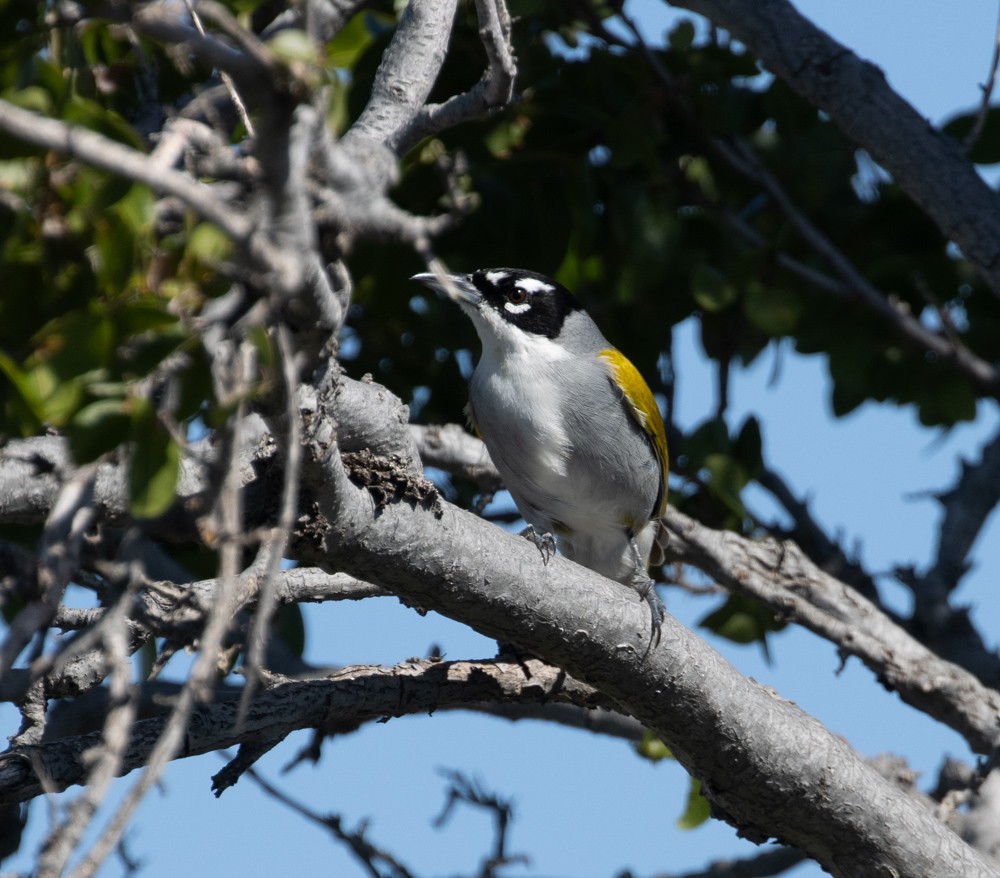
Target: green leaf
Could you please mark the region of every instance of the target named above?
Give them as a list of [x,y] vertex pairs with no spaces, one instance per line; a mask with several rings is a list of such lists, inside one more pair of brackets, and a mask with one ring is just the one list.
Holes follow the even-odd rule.
[[130,299],[121,307],[115,308],[111,313],[117,330],[124,339],[133,335],[153,331],[163,331],[178,324],[177,316],[170,313],[164,300],[158,297],[146,296],[140,298]]
[[133,234],[147,233],[152,230],[155,217],[155,198],[152,192],[148,187],[133,183],[128,192],[115,204],[115,209],[122,221],[126,224]]
[[104,290],[112,294],[124,291],[135,267],[135,241],[132,228],[113,212],[104,212],[94,226],[95,244],[87,252],[95,272]]
[[665,759],[673,759],[672,753],[667,745],[649,729],[644,729],[642,739],[635,745],[637,753],[641,756],[655,763]]
[[767,640],[767,634],[782,630],[786,623],[776,618],[773,610],[760,602],[738,594],[730,594],[722,606],[703,617],[697,624],[731,641],[741,644],[760,643],[766,660],[770,664],[770,655]]
[[759,329],[773,336],[781,336],[790,334],[795,330],[803,309],[803,301],[799,295],[786,287],[778,286],[769,287],[757,281],[752,281],[747,286],[743,301],[743,307],[748,319]]
[[754,416],[750,415],[746,419],[737,436],[732,448],[734,457],[743,467],[750,478],[754,477],[762,466],[762,440],[759,422]]
[[129,435],[130,419],[124,408],[124,400],[120,398],[98,400],[83,407],[72,418],[66,432],[71,451],[76,462],[81,463],[92,461],[126,441]]
[[[969,160],[976,164],[995,164],[1000,162],[1000,109],[993,107],[987,111],[984,122],[977,139],[967,156]],[[978,113],[968,113],[955,116],[945,124],[942,130],[960,143],[964,142],[976,123]]]
[[149,638],[139,650],[140,668],[140,680],[148,680],[154,669],[157,655],[157,647],[155,638]]
[[695,37],[695,27],[692,21],[688,19],[682,19],[673,29],[670,33],[668,38],[671,49],[678,52],[684,52],[691,48]]
[[695,778],[691,777],[685,811],[675,823],[678,828],[684,830],[694,829],[704,823],[710,816],[710,805],[708,801],[700,792],[700,782]]
[[282,607],[277,611],[274,621],[278,636],[294,655],[302,657],[305,646],[305,627],[300,604],[292,603]]
[[0,615],[5,623],[9,625],[13,622],[15,618],[27,605],[24,599],[15,594],[7,598],[0,609]]
[[180,449],[158,419],[151,406],[145,400],[133,399],[133,410],[131,422],[131,437],[133,444],[129,470],[130,507],[133,516],[138,519],[156,518],[166,512],[174,501],[181,456]]
[[741,497],[741,492],[749,480],[746,470],[729,453],[714,453],[706,456],[704,466],[709,474],[708,486],[711,493],[724,503],[731,511],[740,517],[744,517],[746,513]]
[[19,108],[32,111],[44,115],[52,115],[54,108],[51,94],[46,89],[36,85],[31,85],[17,91],[5,93],[4,98]]
[[36,184],[38,172],[38,165],[36,160],[21,158],[22,159],[0,160],[0,189],[27,196]]
[[41,424],[46,423],[54,427],[62,427],[82,401],[83,390],[81,381],[77,379],[61,380],[49,361],[42,361],[22,370],[11,358],[0,352],[0,369],[8,378],[24,404],[37,421],[24,420],[18,425],[23,435],[28,435]]
[[268,42],[268,48],[280,59],[287,62],[302,62],[313,66],[318,61],[316,47],[311,37],[305,31],[289,28],[280,31],[275,37]]
[[[375,33],[370,26],[378,14],[373,11],[356,15],[326,45],[326,58],[328,66],[335,69],[352,69],[357,60],[373,40]],[[382,16],[388,24],[390,20],[388,16]]]
[[0,350],[0,370],[6,376],[17,393],[20,404],[15,412],[8,411],[8,417],[13,416],[18,430],[24,436],[30,435],[37,430],[42,421],[41,413],[43,405],[36,386],[14,360]]
[[[145,144],[129,123],[115,111],[105,107],[95,101],[75,93],[66,104],[63,113],[64,120],[72,125],[79,125],[103,134],[109,138],[120,142],[145,153]],[[126,186],[131,185],[126,181]]]
[[685,155],[681,157],[679,164],[686,178],[704,192],[705,196],[713,200],[718,199],[720,195],[712,169],[705,157]]
[[832,397],[831,401],[834,414],[838,417],[846,415],[871,397],[873,382],[873,375],[877,368],[880,355],[877,343],[861,331],[851,336],[838,337],[830,345],[828,351],[828,366],[833,383]]
[[188,237],[186,251],[187,255],[207,264],[217,263],[225,259],[230,255],[232,248],[232,242],[219,228],[205,221],[194,228]]
[[974,420],[976,415],[976,396],[969,384],[962,377],[951,376],[940,382],[935,382],[932,393],[918,400],[920,422],[925,426],[953,425],[958,422]]
[[709,454],[721,451],[728,450],[730,444],[728,430],[724,420],[717,418],[711,418],[702,423],[684,438],[680,451],[688,458],[689,466],[695,470],[700,469],[705,459]]
[[700,307],[710,312],[718,312],[733,304],[738,299],[738,289],[719,272],[704,264],[699,264],[694,270],[691,280],[691,289],[693,298]]

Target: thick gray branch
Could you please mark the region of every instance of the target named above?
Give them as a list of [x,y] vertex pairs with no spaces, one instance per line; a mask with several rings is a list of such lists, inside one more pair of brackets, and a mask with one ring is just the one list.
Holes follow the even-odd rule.
[[865,149],[936,223],[948,240],[955,242],[995,293],[1000,294],[1000,196],[985,183],[953,140],[936,129],[888,85],[880,69],[858,57],[802,16],[788,0],[760,0],[750,4],[737,0],[670,0],[671,4],[693,10],[729,31],[772,71],[825,113],[856,143]]
[[[470,624],[480,632],[538,655],[593,685],[662,737],[682,764],[702,781],[702,788],[719,810],[753,839],[775,836],[808,852],[835,875],[984,876],[998,874],[927,811],[859,760],[848,745],[793,705],[738,673],[702,640],[670,618],[664,621],[661,646],[649,652],[649,613],[630,590],[556,556],[544,565],[536,547],[446,503],[426,504],[367,492],[348,481],[315,415],[304,435],[314,474],[325,476],[317,504],[330,529],[321,543],[316,531],[298,543],[298,553],[391,589],[426,608]],[[354,471],[352,478],[359,482],[378,474]]]
[[479,33],[487,55],[488,65],[481,79],[473,88],[461,95],[453,96],[441,104],[429,105],[422,109],[397,139],[397,150],[402,153],[426,137],[470,119],[478,117],[507,105],[513,96],[517,70],[510,39],[510,18],[503,0],[475,0],[480,26]]
[[456,0],[411,0],[405,8],[396,31],[382,58],[369,101],[361,115],[344,137],[345,142],[353,147],[367,141],[390,147],[395,152],[398,148],[400,138],[424,105],[443,63],[455,13]]

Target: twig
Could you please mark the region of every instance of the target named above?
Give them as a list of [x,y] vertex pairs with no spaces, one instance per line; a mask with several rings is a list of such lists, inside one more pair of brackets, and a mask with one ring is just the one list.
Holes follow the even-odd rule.
[[[231,75],[226,70],[219,70],[220,76],[240,117],[249,136],[254,138],[254,129],[244,104],[236,88]],[[198,32],[203,37],[207,37],[199,15],[192,0],[185,0],[185,4]]]
[[280,790],[257,773],[254,769],[250,768],[246,773],[270,796],[312,822],[326,829],[339,841],[345,844],[368,874],[374,878],[385,878],[385,873],[379,868],[379,864],[389,868],[390,874],[399,878],[413,878],[413,873],[394,856],[383,849],[371,843],[366,837],[366,827],[364,822],[358,830],[351,831],[344,829],[342,816],[335,814],[322,815]]
[[495,821],[495,847],[492,855],[484,860],[480,873],[480,878],[490,878],[496,874],[497,868],[515,862],[527,863],[527,858],[523,855],[507,855],[506,850],[507,830],[513,815],[513,802],[486,791],[479,782],[470,779],[460,772],[446,769],[441,772],[450,782],[444,807],[432,823],[436,827],[441,827],[449,819],[455,805],[460,802],[481,808],[492,814]]
[[970,618],[967,608],[952,606],[950,598],[970,568],[969,555],[987,520],[1000,502],[1000,431],[984,444],[978,462],[961,461],[960,475],[955,484],[937,497],[943,509],[933,561],[923,573],[911,568],[896,569],[896,578],[914,593],[913,621],[915,633],[938,653],[966,667],[985,682],[996,687],[1000,682],[1000,656],[986,644]]
[[69,805],[64,821],[50,832],[41,853],[37,869],[38,878],[57,878],[62,875],[69,859],[98,808],[103,801],[111,782],[117,774],[130,736],[130,731],[136,712],[136,703],[130,692],[130,665],[128,661],[128,639],[123,601],[112,611],[115,623],[104,626],[102,638],[110,673],[109,686],[110,707],[104,724],[100,746],[86,756],[93,766],[88,775],[85,790]]
[[267,540],[261,550],[267,556],[244,662],[245,686],[241,697],[237,724],[241,724],[260,679],[260,670],[271,619],[276,605],[277,578],[282,557],[288,544],[298,507],[299,483],[302,455],[295,358],[288,329],[282,324],[277,324],[274,332],[278,355],[278,362],[282,377],[287,433],[284,451],[285,466],[279,516],[273,536]]
[[799,499],[780,475],[765,466],[756,477],[758,484],[771,494],[791,517],[794,523],[794,536],[797,542],[822,569],[858,590],[862,595],[892,616],[882,605],[874,580],[857,562],[850,560],[838,544],[827,535],[810,511],[807,502]]
[[49,515],[43,532],[37,576],[39,597],[18,613],[10,625],[0,650],[0,680],[5,677],[23,649],[36,634],[42,632],[56,613],[62,594],[76,567],[84,534],[94,517],[93,501],[97,467],[89,465],[78,469],[63,485]]
[[995,35],[993,52],[988,75],[985,83],[979,85],[982,92],[981,102],[972,127],[962,142],[962,147],[966,154],[970,153],[980,137],[989,113],[991,96],[995,85],[1000,64],[1000,17],[998,17],[998,23]]
[[918,347],[951,362],[979,387],[1000,399],[1000,377],[995,367],[975,355],[963,345],[956,345],[946,337],[927,328],[903,306],[897,303],[870,284],[833,242],[801,211],[784,188],[747,143],[738,140],[731,144],[716,138],[712,145],[728,162],[762,187],[806,243],[827,262],[848,286],[857,300],[889,323],[897,333]]
[[[229,760],[224,768],[212,777],[212,791],[217,798],[228,789],[235,785],[242,776],[261,758],[283,740],[283,737],[268,740],[240,743],[236,756]],[[237,725],[241,724],[246,715],[241,707],[238,717]]]
[[[238,41],[244,51],[231,46],[189,25],[183,8],[172,4],[149,4],[135,7],[123,3],[116,10],[124,13],[123,18],[144,36],[166,46],[181,48],[185,55],[232,76],[247,95],[269,95],[273,93],[275,82],[272,60],[269,54],[247,50],[246,41]],[[203,13],[207,12],[207,4],[200,2],[199,7]]]
[[938,498],[944,510],[933,564],[916,586],[918,613],[925,603],[927,612],[938,613],[941,609],[940,604],[959,584],[968,567],[968,555],[988,517],[1000,501],[1000,431],[983,446],[979,461],[972,463],[963,461],[959,478],[953,487]]
[[[241,484],[239,450],[242,446],[241,431],[245,417],[245,389],[248,383],[247,358],[241,350],[230,390],[234,398],[240,399],[231,427],[232,437],[224,482],[219,497],[222,540],[220,559],[222,585],[218,602],[213,606],[201,639],[199,654],[162,732],[151,751],[144,771],[125,796],[101,835],[71,874],[71,878],[91,878],[110,853],[115,849],[134,811],[183,743],[191,714],[196,704],[209,698],[212,690],[211,683],[217,673],[219,649],[233,618],[235,585],[242,549],[238,536],[242,526]],[[215,364],[212,376],[219,380],[219,373],[227,371],[227,366]]]
[[963,155],[958,145],[928,124],[926,118],[889,87],[884,74],[877,66],[861,59],[806,18],[787,0],[760,0],[752,4],[735,3],[730,0],[675,0],[675,4],[706,16],[746,46],[773,74],[783,79],[804,98],[823,110],[848,138],[865,150],[936,224],[946,239],[953,241],[996,296],[1000,296],[1000,262],[997,243],[1000,239],[1000,194],[992,190]]
[[[0,701],[18,701],[24,698],[32,681],[41,678],[45,693],[51,698],[79,695],[101,682],[108,670],[100,642],[102,626],[110,622],[107,609],[72,610],[60,607],[52,623],[86,628],[59,653],[42,656],[27,669],[13,668],[0,682]],[[138,594],[129,596],[132,632],[135,648],[150,636],[177,637],[187,629],[196,634],[221,593],[221,580],[213,579],[180,585],[162,582],[150,584]],[[275,597],[279,605],[347,600],[351,601],[393,595],[384,589],[342,573],[330,574],[317,568],[302,567],[280,571],[275,580]],[[240,609],[255,605],[262,575],[260,568],[251,566],[237,578],[236,595]]]

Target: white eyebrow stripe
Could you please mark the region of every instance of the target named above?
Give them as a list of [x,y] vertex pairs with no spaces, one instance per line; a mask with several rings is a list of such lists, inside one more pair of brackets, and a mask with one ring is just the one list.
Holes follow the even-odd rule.
[[516,281],[516,285],[525,291],[530,293],[535,292],[552,291],[556,288],[551,284],[536,278],[523,278]]
[[485,277],[490,283],[495,285],[509,276],[509,273],[505,271],[496,270],[493,270],[486,272]]
[[511,313],[518,314],[523,313],[530,310],[531,306],[530,302],[524,302],[517,304],[508,301],[504,303],[505,310]]

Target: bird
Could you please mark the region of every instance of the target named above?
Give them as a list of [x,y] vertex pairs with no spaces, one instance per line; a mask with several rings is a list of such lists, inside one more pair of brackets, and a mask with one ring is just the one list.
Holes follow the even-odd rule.
[[470,380],[467,413],[471,425],[483,441],[528,528],[524,532],[542,550],[545,561],[555,544],[568,559],[633,588],[648,604],[651,615],[650,648],[659,643],[665,608],[648,573],[649,562],[662,563],[666,532],[661,520],[667,503],[668,451],[664,425],[654,395],[636,367],[605,338],[594,321],[564,285],[535,271],[511,268],[489,268],[465,274],[423,273],[410,278],[456,302],[473,323],[483,348]]

